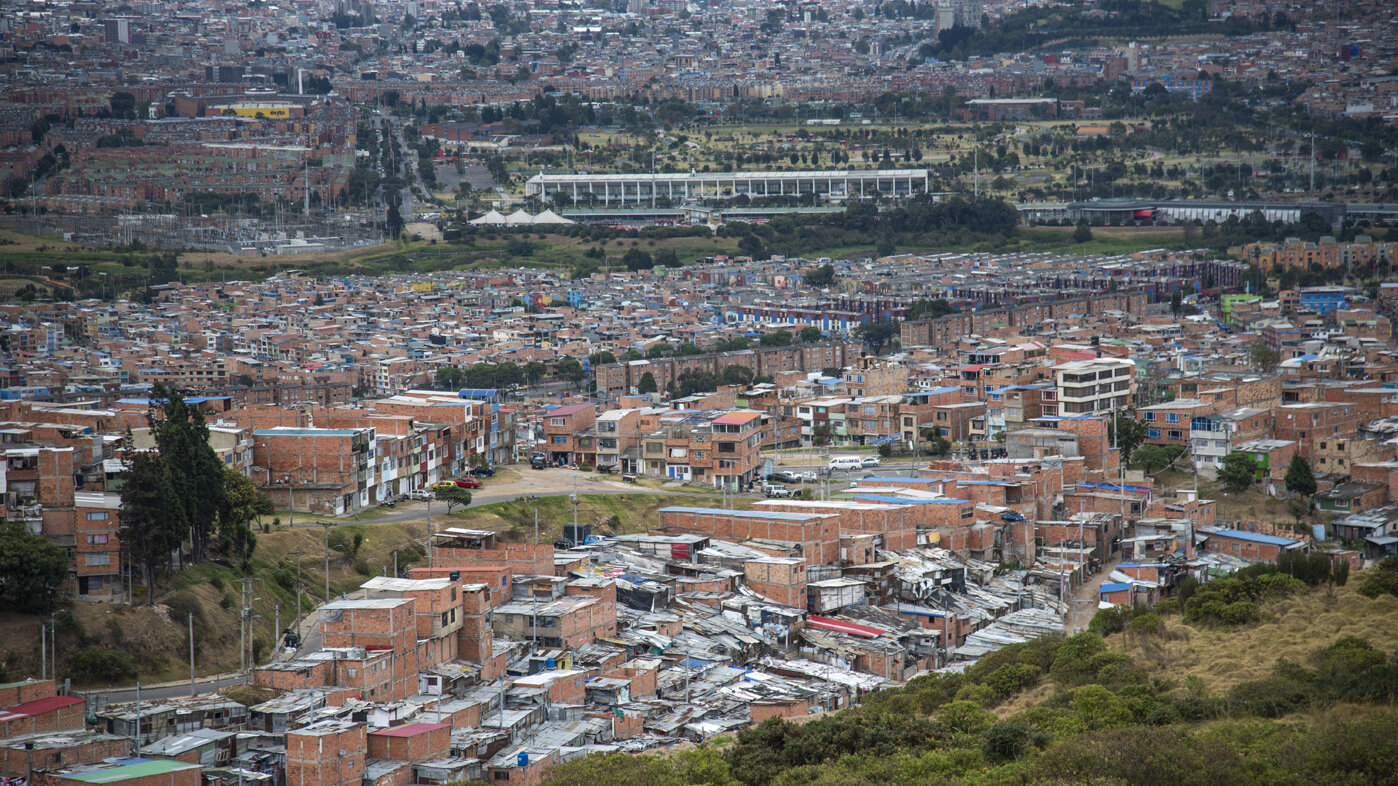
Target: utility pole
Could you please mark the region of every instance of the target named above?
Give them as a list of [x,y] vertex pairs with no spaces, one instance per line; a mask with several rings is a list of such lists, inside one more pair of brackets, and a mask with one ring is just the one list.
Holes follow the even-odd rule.
[[45,679],[48,673],[47,660],[47,654],[48,650],[47,641],[46,623],[41,623],[41,628],[40,632],[41,636],[40,646],[41,652],[41,671],[40,680]]
[[329,534],[331,525],[328,521],[322,524],[325,531],[325,602],[329,603],[331,598],[330,591],[330,567],[329,569],[330,553]]
[[1312,198],[1314,198],[1315,184],[1315,152],[1314,148],[1315,142],[1315,135],[1313,131],[1310,136],[1311,138],[1309,149],[1309,190],[1312,194]]
[[195,656],[194,649],[193,626],[193,616],[191,611],[188,616],[189,651],[190,669],[190,682],[191,698],[196,694]]

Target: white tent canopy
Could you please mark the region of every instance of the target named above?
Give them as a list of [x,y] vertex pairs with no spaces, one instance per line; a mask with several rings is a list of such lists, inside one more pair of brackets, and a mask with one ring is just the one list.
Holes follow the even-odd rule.
[[469,220],[469,223],[475,225],[486,225],[503,224],[507,221],[506,217],[497,211],[493,210],[477,218]]

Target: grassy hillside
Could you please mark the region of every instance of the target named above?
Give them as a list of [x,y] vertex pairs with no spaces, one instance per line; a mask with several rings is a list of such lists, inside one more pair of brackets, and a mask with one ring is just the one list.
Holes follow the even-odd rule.
[[1239,629],[1185,624],[1173,614],[1139,613],[1122,632],[1104,638],[1091,632],[1015,645],[982,659],[963,674],[919,676],[904,687],[873,694],[856,708],[792,722],[775,720],[696,746],[680,746],[663,754],[593,756],[552,769],[545,784],[579,786],[625,783],[800,786],[951,784],[1089,784],[1177,786],[1227,784],[1365,784],[1398,782],[1398,715],[1391,707],[1398,694],[1398,599],[1385,595],[1371,601],[1347,589],[1307,588],[1283,576],[1275,583],[1286,597],[1261,603],[1262,621]]
[[[161,583],[155,605],[133,607],[77,602],[57,613],[60,676],[73,675],[73,658],[80,652],[114,650],[130,655],[131,674],[119,668],[100,670],[105,675],[76,681],[93,687],[132,684],[138,675],[146,684],[188,679],[188,619],[193,614],[197,672],[202,675],[236,671],[240,665],[238,638],[242,572],[229,565],[210,561],[178,571]],[[300,527],[260,533],[248,576],[253,578],[254,645],[259,662],[266,659],[277,636],[277,622],[288,628],[297,608],[297,553],[301,555],[300,573],[302,614],[306,614],[325,598],[326,537],[330,544],[329,578],[331,596],[354,591],[367,577],[393,572],[395,551],[400,569],[426,564],[427,521],[383,524],[349,524],[330,527]],[[499,532],[506,541],[533,541],[534,508],[539,510],[540,541],[550,543],[560,538],[563,522],[572,520],[572,506],[567,496],[549,496],[533,500],[490,504],[433,516],[433,527],[458,526]],[[654,526],[656,509],[669,505],[693,503],[693,496],[647,494],[579,495],[578,520],[592,524],[595,531],[638,532]],[[15,679],[39,674],[39,617],[0,612],[0,677]]]

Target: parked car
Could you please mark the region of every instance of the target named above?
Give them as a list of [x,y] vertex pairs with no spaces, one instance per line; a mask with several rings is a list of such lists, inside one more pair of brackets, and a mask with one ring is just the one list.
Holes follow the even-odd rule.
[[469,489],[476,489],[481,488],[482,484],[478,478],[468,476],[455,481],[456,486]]
[[859,457],[850,456],[848,457],[835,457],[830,459],[828,465],[828,469],[833,470],[847,470],[858,469],[863,466],[862,461]]
[[548,463],[547,456],[543,453],[537,452],[530,455],[530,466],[534,469],[544,469],[548,467]]
[[417,501],[424,501],[429,500],[433,497],[430,492],[424,489],[419,489],[411,492],[407,495],[410,499]]
[[788,498],[793,496],[792,490],[785,486],[777,484],[767,484],[763,490],[766,497],[773,498]]
[[453,489],[458,486],[455,482],[448,480],[435,482],[431,487],[433,491],[437,491]]
[[797,476],[800,482],[809,483],[815,483],[819,481],[819,475],[815,472],[808,471],[806,472],[798,473]]
[[477,478],[490,477],[495,474],[495,468],[487,466],[485,467],[479,467],[471,469],[469,474]]
[[797,483],[801,482],[801,478],[797,473],[785,470],[780,470],[770,473],[767,477],[768,480],[775,481],[781,483]]
[[861,458],[861,467],[867,468],[880,466],[881,461],[878,457],[870,456]]

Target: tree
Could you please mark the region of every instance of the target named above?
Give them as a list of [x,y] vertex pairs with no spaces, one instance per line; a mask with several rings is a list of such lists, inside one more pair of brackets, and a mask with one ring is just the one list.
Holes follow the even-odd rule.
[[1121,451],[1121,460],[1125,463],[1129,463],[1135,450],[1143,444],[1148,435],[1146,426],[1127,414],[1117,414],[1109,424],[1111,438]]
[[750,386],[753,382],[755,374],[747,367],[737,364],[730,364],[723,369],[720,379],[724,385],[733,385]]
[[220,551],[246,569],[256,546],[256,536],[251,529],[251,523],[262,515],[269,515],[275,510],[272,501],[259,490],[252,480],[231,468],[224,467],[224,503],[220,511],[216,545]]
[[866,345],[875,356],[879,356],[884,348],[899,335],[898,323],[894,320],[884,320],[886,321],[861,323],[854,331],[854,336]]
[[785,330],[779,330],[772,333],[764,334],[760,340],[760,345],[764,347],[782,347],[789,346],[792,342],[792,336],[790,332]]
[[523,372],[530,385],[536,385],[543,376],[546,371],[546,367],[542,362],[531,360],[523,366]]
[[1073,243],[1084,243],[1094,239],[1089,225],[1086,219],[1080,219],[1072,236]]
[[653,256],[654,265],[658,267],[681,267],[682,265],[676,252],[672,249],[658,249]]
[[176,498],[168,466],[156,453],[144,451],[132,454],[121,496],[120,519],[120,537],[133,566],[140,569],[146,589],[146,603],[153,603],[156,567],[168,564],[170,552],[177,546],[185,529],[186,515],[183,505],[171,503]]
[[658,342],[647,349],[647,358],[656,358],[663,357],[672,353],[674,348],[670,344],[663,342]]
[[447,505],[447,511],[449,514],[454,507],[466,507],[472,502],[472,495],[470,491],[464,488],[453,485],[451,488],[443,487],[434,491],[434,497]]
[[1174,289],[1170,295],[1169,306],[1172,316],[1179,317],[1183,307],[1183,295],[1180,289]]
[[804,283],[811,288],[823,288],[831,286],[834,282],[835,276],[835,272],[832,264],[828,263],[803,272],[802,278]]
[[945,299],[939,298],[935,299],[921,299],[915,302],[909,309],[906,318],[910,320],[915,319],[936,319],[949,314],[954,313],[958,310]]
[[1288,466],[1284,479],[1285,485],[1288,491],[1309,497],[1316,493],[1317,485],[1314,475],[1308,461],[1302,456],[1298,454],[1293,456]]
[[558,365],[558,372],[559,376],[575,384],[580,383],[584,376],[584,371],[580,362],[576,358],[568,357],[560,361]]
[[643,373],[637,385],[637,391],[641,394],[645,394],[657,392],[658,388],[656,381],[652,372],[647,371]]
[[434,375],[434,386],[440,390],[458,390],[465,386],[465,373],[459,368],[455,366],[444,366],[438,368]]
[[824,339],[824,333],[820,328],[813,326],[807,326],[800,330],[798,337],[801,343],[814,343]]
[[621,261],[628,270],[635,271],[650,269],[654,267],[654,260],[648,252],[635,248],[631,248],[623,256]]
[[609,351],[603,350],[589,355],[589,362],[594,366],[616,364],[616,359],[613,353]]
[[1218,480],[1223,483],[1226,489],[1235,493],[1245,491],[1250,487],[1256,478],[1257,468],[1255,462],[1247,453],[1231,453],[1223,459],[1217,474]]
[[1270,373],[1275,370],[1280,360],[1280,354],[1262,341],[1255,341],[1248,348],[1250,362],[1264,373]]
[[1173,458],[1169,451],[1159,446],[1153,445],[1144,445],[1135,452],[1136,462],[1145,472],[1153,474],[1169,466]]
[[216,516],[223,504],[224,488],[224,465],[208,442],[209,433],[200,409],[187,405],[179,392],[157,383],[152,387],[147,421],[159,453],[159,460],[167,465],[169,478],[175,494],[172,500],[184,509],[184,522],[180,529],[171,533],[176,547],[184,540],[187,526],[191,539],[191,556],[197,562],[207,555],[209,538],[214,528]]
[[702,351],[692,343],[686,341],[676,345],[672,353],[676,357],[690,356],[702,354]]
[[28,533],[22,522],[6,521],[0,523],[0,596],[8,610],[25,613],[43,614],[52,610],[58,587],[68,576],[69,560],[65,549],[52,543],[42,535]]

